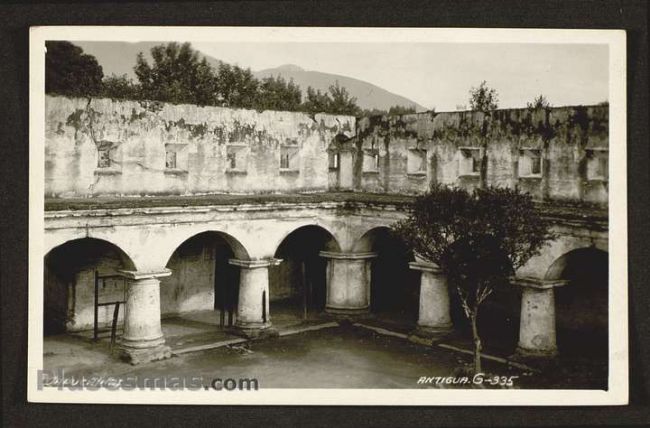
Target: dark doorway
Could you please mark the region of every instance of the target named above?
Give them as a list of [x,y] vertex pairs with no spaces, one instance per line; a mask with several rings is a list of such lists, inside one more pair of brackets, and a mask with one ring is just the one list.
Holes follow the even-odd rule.
[[608,253],[594,248],[586,248],[572,251],[559,258],[549,269],[546,279],[564,279],[568,281],[566,285],[555,289],[557,339],[560,353],[566,356],[581,356],[606,360],[608,352]]
[[231,248],[226,245],[217,245],[215,248],[215,259],[214,266],[215,270],[214,279],[214,289],[215,295],[214,308],[220,312],[220,319],[219,324],[223,327],[233,327],[237,309],[239,288],[240,272],[239,268],[230,264],[229,259],[234,258],[234,254]]
[[326,274],[327,260],[319,255],[320,251],[327,250],[338,250],[338,245],[332,235],[323,228],[316,226],[306,226],[298,229],[289,234],[282,242],[275,253],[275,257],[282,259],[282,263],[270,269],[270,292],[271,314],[274,320],[284,316],[296,318],[307,319],[318,315],[325,309],[326,299]]
[[412,252],[402,241],[391,233],[390,229],[382,227],[374,229],[366,233],[357,247],[359,251],[369,251],[377,253],[377,257],[371,261],[371,312],[375,314],[413,325],[417,321],[419,306],[419,295],[420,273],[409,268],[409,262],[414,260]]

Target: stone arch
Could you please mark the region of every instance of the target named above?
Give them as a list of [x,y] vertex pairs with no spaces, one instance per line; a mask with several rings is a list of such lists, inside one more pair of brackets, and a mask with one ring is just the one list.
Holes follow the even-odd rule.
[[242,244],[242,240],[239,239],[232,234],[224,232],[218,229],[206,228],[207,229],[193,230],[188,233],[179,234],[170,240],[165,252],[161,255],[165,265],[169,263],[171,257],[176,250],[184,243],[199,235],[206,234],[213,234],[224,240],[232,249],[235,258],[243,260],[250,260],[251,258],[248,249]]
[[107,239],[87,236],[81,236],[65,239],[61,242],[52,243],[46,250],[45,257],[49,256],[59,249],[68,245],[72,245],[76,242],[82,241],[104,243],[114,248],[119,251],[120,255],[124,257],[125,265],[125,269],[129,269],[134,270],[136,267],[132,257],[119,244]]
[[328,246],[328,251],[341,251],[342,248],[341,241],[334,230],[330,227],[318,221],[313,221],[297,224],[291,224],[292,227],[285,230],[280,231],[278,235],[272,240],[272,244],[270,247],[270,254],[276,254],[279,248],[286,239],[299,230],[306,228],[314,228],[322,230],[331,237],[331,245]]
[[[65,241],[50,249],[44,257],[44,334],[51,334],[90,329],[94,323],[94,302],[96,277],[102,277],[99,290],[103,300],[123,300],[127,287],[126,279],[121,276],[121,270],[131,271],[136,269],[133,259],[119,246],[107,240],[87,237],[83,237]],[[112,318],[111,308],[101,307],[98,314],[100,323],[108,323]]]
[[607,251],[594,247],[584,247],[580,248],[576,248],[568,251],[559,257],[551,264],[546,272],[544,279],[548,280],[567,279],[566,276],[572,274],[566,270],[575,268],[577,259],[590,258],[592,259],[599,258],[604,261],[607,261]]
[[367,230],[358,238],[353,242],[352,252],[372,252],[374,247],[381,238],[391,235],[391,230],[389,226],[376,226]]
[[166,261],[165,267],[172,271],[172,275],[161,278],[161,312],[164,317],[177,316],[187,312],[217,311],[221,322],[232,324],[237,305],[239,282],[239,268],[230,264],[230,259],[250,260],[249,253],[241,242],[233,236],[222,231],[206,230],[191,235],[178,243]]
[[102,241],[112,245],[119,249],[127,257],[131,269],[135,270],[139,268],[137,256],[137,251],[129,245],[128,239],[124,239],[123,235],[112,233],[101,233],[101,231],[87,231],[76,230],[74,231],[63,231],[63,233],[56,233],[59,231],[53,231],[53,234],[46,230],[45,237],[46,237],[43,256],[45,257],[57,248],[61,247],[69,243],[86,239]]
[[555,289],[555,305],[558,346],[564,354],[573,354],[579,356],[594,356],[594,361],[606,359],[608,347],[608,253],[592,246],[572,249],[556,259],[549,267],[545,276],[545,280],[567,280],[566,284]]
[[606,232],[590,233],[585,234],[575,233],[575,230],[555,227],[551,230],[558,235],[557,239],[551,241],[545,246],[541,250],[539,254],[533,257],[523,266],[518,269],[516,276],[540,279],[544,279],[550,266],[564,255],[576,249],[592,247],[606,252],[608,248],[608,238]]
[[317,315],[325,309],[327,280],[326,274],[327,260],[320,255],[321,251],[340,252],[341,248],[337,239],[328,229],[320,225],[312,224],[306,224],[293,229],[286,234],[275,250],[274,257],[283,260],[280,264],[269,268],[269,295],[271,310],[275,318],[279,316],[305,318]]

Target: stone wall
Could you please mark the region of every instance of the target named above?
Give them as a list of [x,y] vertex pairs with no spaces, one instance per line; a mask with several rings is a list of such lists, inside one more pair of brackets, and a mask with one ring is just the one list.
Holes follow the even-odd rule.
[[608,196],[608,106],[500,110],[487,114],[476,112],[424,113],[405,115],[356,118],[349,116],[317,115],[313,117],[303,113],[241,110],[148,102],[73,99],[47,96],[46,101],[45,165],[46,197],[63,197],[122,195],[187,195],[221,193],[286,193],[312,191],[347,190],[383,193],[421,193],[435,183],[461,186],[470,189],[484,185],[518,187],[540,200],[568,200],[606,205]]
[[252,193],[306,191],[325,191],[329,188],[328,155],[327,149],[338,133],[355,133],[355,117],[316,114],[312,117],[303,113],[243,110],[150,102],[114,101],[107,99],[74,99],[46,96],[45,151],[45,189],[47,197],[84,197],[110,195],[167,195],[213,193]]
[[579,201],[606,205],[608,192],[608,106],[593,106],[589,107],[567,107],[537,110],[521,109],[499,110],[489,114],[478,112],[423,113],[397,116],[380,116],[361,118],[357,124],[357,139],[338,144],[342,168],[351,164],[353,177],[339,180],[340,187],[358,191],[397,193],[417,193],[425,191],[433,183],[456,185],[470,189],[482,185],[518,187],[540,200],[553,199]]

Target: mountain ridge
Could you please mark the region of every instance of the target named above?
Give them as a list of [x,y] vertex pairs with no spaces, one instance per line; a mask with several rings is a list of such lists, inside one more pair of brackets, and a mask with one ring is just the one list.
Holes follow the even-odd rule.
[[253,71],[253,75],[259,79],[280,76],[287,80],[291,79],[300,86],[304,97],[309,86],[322,92],[327,92],[330,85],[334,85],[338,81],[339,85],[346,88],[352,97],[357,98],[357,104],[364,109],[376,109],[388,111],[393,106],[414,107],[417,112],[428,111],[425,107],[405,97],[387,90],[364,80],[342,75],[312,70],[307,70],[293,64],[284,64],[274,68],[269,68],[257,71]]
[[[279,66],[252,72],[255,77],[259,79],[272,76],[281,76],[287,80],[293,79],[295,83],[299,85],[304,99],[309,86],[326,93],[329,87],[338,81],[340,85],[346,88],[352,97],[357,98],[357,104],[363,109],[375,109],[388,111],[391,106],[398,105],[405,107],[414,107],[417,112],[426,111],[426,108],[408,98],[392,92],[364,80],[342,75],[312,70],[307,70],[297,64],[283,64]],[[84,52],[94,56],[102,67],[106,76],[113,74],[118,76],[125,75],[130,78],[135,79],[133,68],[136,63],[137,53],[142,52],[147,60],[151,61],[150,48],[163,42],[90,42],[77,41],[73,43],[82,48]],[[197,49],[197,50],[215,70],[220,64],[225,62],[211,56]]]

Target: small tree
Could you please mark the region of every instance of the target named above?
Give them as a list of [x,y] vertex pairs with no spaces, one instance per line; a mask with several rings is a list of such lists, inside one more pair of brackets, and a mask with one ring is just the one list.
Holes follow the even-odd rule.
[[103,70],[94,56],[85,54],[81,48],[67,41],[46,41],[45,73],[45,93],[74,96],[89,96],[98,94],[102,88]]
[[498,95],[495,89],[488,87],[486,81],[482,81],[478,87],[472,87],[470,90],[470,96],[469,101],[471,110],[486,112],[492,111],[498,109]]
[[316,90],[310,86],[307,89],[306,98],[302,106],[302,109],[307,112],[313,114],[327,112],[331,103],[331,100],[327,93],[323,93],[319,90]]
[[340,86],[338,80],[334,85],[329,86],[330,104],[327,112],[333,114],[350,115],[357,116],[361,114],[361,110],[356,103],[356,97],[351,97],[348,91],[345,87]]
[[339,85],[337,80],[334,85],[329,85],[329,92],[323,93],[319,90],[315,90],[311,86],[307,88],[307,92],[305,101],[302,106],[302,110],[312,114],[323,113],[360,116],[363,113],[361,109],[356,103],[356,98],[351,96],[346,88]]
[[490,187],[483,189],[477,189],[470,193],[463,189],[436,186],[425,194],[416,198],[410,216],[394,226],[395,232],[421,257],[440,266],[448,277],[449,284],[455,287],[462,304],[464,314],[471,323],[474,346],[474,369],[476,373],[481,372],[481,356],[482,345],[477,323],[480,306],[498,287],[508,283],[510,276],[540,250],[554,235],[549,231],[550,223],[542,217],[528,194],[523,194],[516,190]]
[[535,110],[540,109],[544,109],[552,107],[548,100],[544,95],[540,94],[539,96],[534,99],[532,103],[531,102],[527,103],[527,108]]

